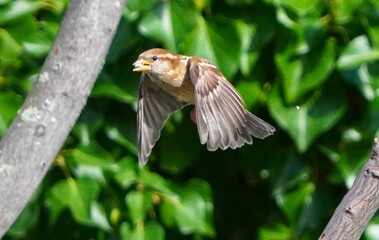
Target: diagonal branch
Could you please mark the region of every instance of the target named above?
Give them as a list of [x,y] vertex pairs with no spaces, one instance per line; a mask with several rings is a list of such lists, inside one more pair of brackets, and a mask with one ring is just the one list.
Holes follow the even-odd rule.
[[320,240],[340,240],[347,239],[351,240],[360,239],[361,236],[366,226],[379,207],[379,139],[375,137],[370,159],[369,160],[362,169],[359,175],[354,182],[351,188],[340,203],[319,239]]
[[114,35],[123,11],[124,0],[105,1],[101,0],[72,0],[63,20],[61,27],[50,53],[43,66],[37,83],[28,96],[5,136],[1,139],[0,148],[0,239],[5,233],[18,216],[43,178],[70,131],[80,113],[85,105],[93,85],[100,71],[110,44]]

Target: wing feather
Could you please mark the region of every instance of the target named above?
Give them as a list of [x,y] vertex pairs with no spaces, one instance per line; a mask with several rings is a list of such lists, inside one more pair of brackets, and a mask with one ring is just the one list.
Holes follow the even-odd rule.
[[246,143],[251,145],[253,141],[251,135],[258,138],[264,138],[274,133],[275,128],[246,110],[244,108],[242,99],[234,87],[230,84],[216,67],[209,62],[197,57],[193,57],[190,61],[190,78],[195,87],[195,98],[196,118],[201,144],[207,143],[207,150],[214,151],[219,148],[224,149],[230,148],[234,149],[240,147]]
[[145,165],[150,154],[157,140],[159,139],[161,130],[163,127],[170,114],[183,107],[184,103],[177,101],[175,97],[162,90],[153,84],[147,74],[143,73],[141,77],[137,114],[137,130],[138,152],[139,165],[141,166]]

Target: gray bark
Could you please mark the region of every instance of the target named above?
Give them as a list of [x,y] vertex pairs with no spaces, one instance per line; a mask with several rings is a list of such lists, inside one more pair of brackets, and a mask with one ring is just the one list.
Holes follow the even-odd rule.
[[110,1],[98,0],[72,0],[63,20],[61,27],[49,55],[44,64],[36,84],[28,96],[18,114],[0,143],[0,238],[4,235],[11,225],[17,218],[40,183],[61,147],[80,113],[85,105],[93,85],[101,69],[110,44],[116,30],[123,11],[124,0],[114,0]]
[[359,240],[366,226],[379,207],[379,139],[375,137],[370,159],[367,162],[354,182],[352,187],[344,197],[340,204],[335,211],[332,217],[318,240]]

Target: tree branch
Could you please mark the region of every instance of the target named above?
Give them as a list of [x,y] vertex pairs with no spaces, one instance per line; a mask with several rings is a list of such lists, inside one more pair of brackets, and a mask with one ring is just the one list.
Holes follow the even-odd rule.
[[105,1],[101,0],[72,0],[64,18],[54,44],[43,66],[37,83],[28,96],[18,114],[0,143],[0,238],[4,235],[23,209],[33,193],[40,183],[61,147],[84,106],[104,62],[105,57],[123,11],[124,0]]
[[340,240],[347,239],[351,240],[360,239],[361,236],[366,226],[379,207],[379,139],[375,137],[370,159],[369,160],[362,169],[359,175],[354,182],[351,188],[340,203],[319,239],[320,240],[329,240],[336,239]]

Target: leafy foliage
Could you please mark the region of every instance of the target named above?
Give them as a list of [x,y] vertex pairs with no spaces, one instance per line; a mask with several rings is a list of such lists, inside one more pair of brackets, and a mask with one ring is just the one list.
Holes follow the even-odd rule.
[[[263,239],[313,239],[319,235],[338,203],[369,155],[371,144],[379,126],[379,3],[373,0],[346,1],[286,0],[181,0],[175,1],[129,0],[103,70],[94,88],[87,106],[40,188],[4,239]],[[209,152],[199,143],[196,128],[189,118],[189,108],[174,114],[167,123],[146,168],[140,169],[136,162],[135,112],[139,76],[131,71],[133,62],[140,52],[154,47],[163,47],[182,54],[203,56],[215,63],[241,93],[248,109],[277,127],[275,135],[263,141],[256,140],[254,145],[235,150]],[[66,2],[54,0],[0,0],[0,135],[3,135],[31,87],[56,35]],[[376,239],[379,220],[376,216],[365,233],[365,239]]]

